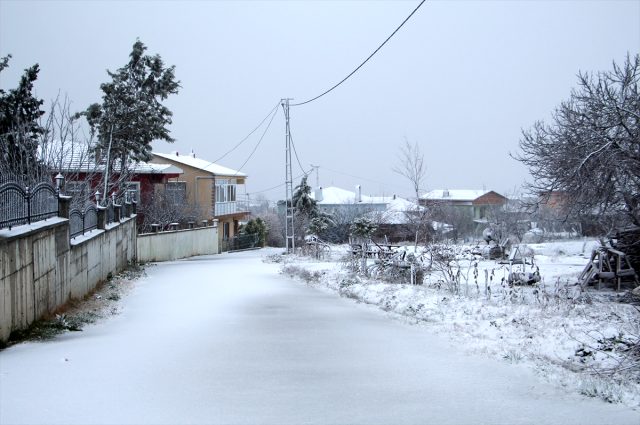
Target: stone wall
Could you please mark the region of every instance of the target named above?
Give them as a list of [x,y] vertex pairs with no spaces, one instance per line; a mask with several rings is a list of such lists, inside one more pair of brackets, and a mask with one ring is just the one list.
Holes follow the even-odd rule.
[[137,258],[139,262],[152,262],[174,260],[199,255],[218,254],[218,227],[203,227],[186,230],[166,231],[155,233],[144,234],[138,235],[137,242]]
[[70,241],[68,219],[56,218],[7,230],[0,230],[0,341],[6,341],[12,331],[26,328],[36,320],[48,314],[52,314],[72,298],[81,298],[95,288],[98,283],[107,279],[108,275],[118,273],[136,258],[136,225],[134,216],[110,225],[103,230],[94,230],[88,235],[79,237]]

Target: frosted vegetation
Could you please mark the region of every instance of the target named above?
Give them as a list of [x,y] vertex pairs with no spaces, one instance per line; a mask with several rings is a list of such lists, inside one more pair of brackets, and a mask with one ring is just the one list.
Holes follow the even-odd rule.
[[282,262],[282,272],[316,287],[380,308],[394,317],[449,336],[455,348],[530,366],[546,379],[573,392],[635,407],[640,406],[640,302],[627,291],[616,292],[610,288],[597,289],[577,284],[577,277],[587,263],[592,250],[599,243],[593,239],[534,244],[521,247],[528,264],[512,266],[484,258],[476,246],[442,245],[426,249],[403,246],[397,250],[407,264],[415,263],[414,270],[425,270],[424,275],[416,273],[421,285],[412,285],[409,272],[395,274],[375,272],[381,261],[367,260],[365,270],[360,258],[354,258],[347,245],[331,246],[330,254],[319,259],[309,256],[269,256],[266,261]]

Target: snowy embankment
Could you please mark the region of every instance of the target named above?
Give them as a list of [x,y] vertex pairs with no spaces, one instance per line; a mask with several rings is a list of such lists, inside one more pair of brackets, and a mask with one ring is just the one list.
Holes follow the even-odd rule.
[[461,275],[459,287],[453,289],[441,271],[433,271],[425,277],[424,285],[417,286],[376,280],[359,276],[347,269],[346,247],[334,247],[330,261],[320,261],[306,257],[270,257],[268,261],[283,261],[282,271],[313,286],[326,289],[357,301],[376,306],[395,317],[449,336],[460,349],[531,366],[545,379],[571,391],[634,407],[640,407],[640,354],[637,347],[640,334],[640,310],[635,306],[621,301],[625,294],[606,289],[596,291],[575,285],[577,276],[587,263],[595,241],[571,241],[528,245],[534,260],[534,265],[514,266],[511,271],[539,272],[542,280],[534,286],[510,286],[506,283],[509,273],[509,266],[470,255],[470,250],[459,248],[455,264]]

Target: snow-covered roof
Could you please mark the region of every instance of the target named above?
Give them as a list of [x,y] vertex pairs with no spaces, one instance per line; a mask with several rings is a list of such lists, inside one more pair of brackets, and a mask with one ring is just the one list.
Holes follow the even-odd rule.
[[[103,158],[100,162],[96,162],[94,156],[90,153],[88,145],[54,142],[52,142],[38,152],[41,156],[53,170],[62,172],[85,173],[103,173],[107,159]],[[156,164],[144,162],[134,162],[129,165],[130,171],[135,174],[182,174],[183,170],[171,164]],[[114,163],[114,171],[118,172],[120,168],[120,163],[117,159]]]
[[429,192],[421,196],[421,199],[432,200],[464,201],[472,201],[476,199],[485,194],[491,192],[488,190],[446,189],[437,189]]
[[371,218],[377,219],[381,222],[387,224],[405,224],[410,221],[407,213],[418,213],[426,210],[427,209],[412,202],[402,198],[391,199],[388,203],[385,210],[381,212],[376,212],[370,213]]
[[[361,195],[359,203],[357,200],[357,193],[337,187],[327,187],[323,188],[319,188],[311,192],[311,196],[318,204],[323,205],[357,204],[387,204],[393,200],[393,196],[373,196]],[[321,200],[315,199],[321,191]]]
[[220,176],[239,177],[246,177],[246,174],[220,165],[191,155],[180,155],[176,153],[169,154],[153,152],[152,154],[157,157],[173,161]]

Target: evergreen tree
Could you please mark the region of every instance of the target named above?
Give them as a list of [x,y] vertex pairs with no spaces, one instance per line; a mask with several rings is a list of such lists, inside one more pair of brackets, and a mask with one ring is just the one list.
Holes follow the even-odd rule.
[[[36,64],[26,70],[17,87],[6,92],[0,88],[0,171],[5,175],[9,175],[21,179],[28,184],[40,179],[44,167],[38,157],[38,144],[40,136],[44,134],[44,130],[39,123],[39,118],[45,113],[40,108],[44,101],[33,96],[33,86],[38,76],[40,65]],[[0,72],[8,66],[8,62],[11,56],[0,58]]]
[[[150,56],[145,54],[147,47],[138,39],[133,46],[129,62],[123,67],[114,72],[107,71],[112,80],[100,86],[103,93],[101,104],[91,104],[84,113],[93,132],[98,134],[97,154],[106,160],[107,174],[112,170],[114,161],[118,158],[121,168],[125,170],[129,161],[148,161],[151,156],[151,142],[155,140],[174,141],[167,127],[171,124],[172,112],[162,103],[169,95],[177,93],[180,86],[174,75],[175,66],[166,67],[159,55]],[[105,178],[105,193],[108,193],[108,174]]]
[[264,246],[268,229],[266,223],[259,217],[256,218],[249,220],[246,225],[241,228],[241,234],[245,234],[249,235],[251,234],[258,235],[258,246]]
[[297,214],[308,218],[314,216],[317,209],[316,201],[310,196],[311,192],[311,188],[307,182],[307,176],[305,175],[301,180],[300,184],[296,187],[292,201]]

